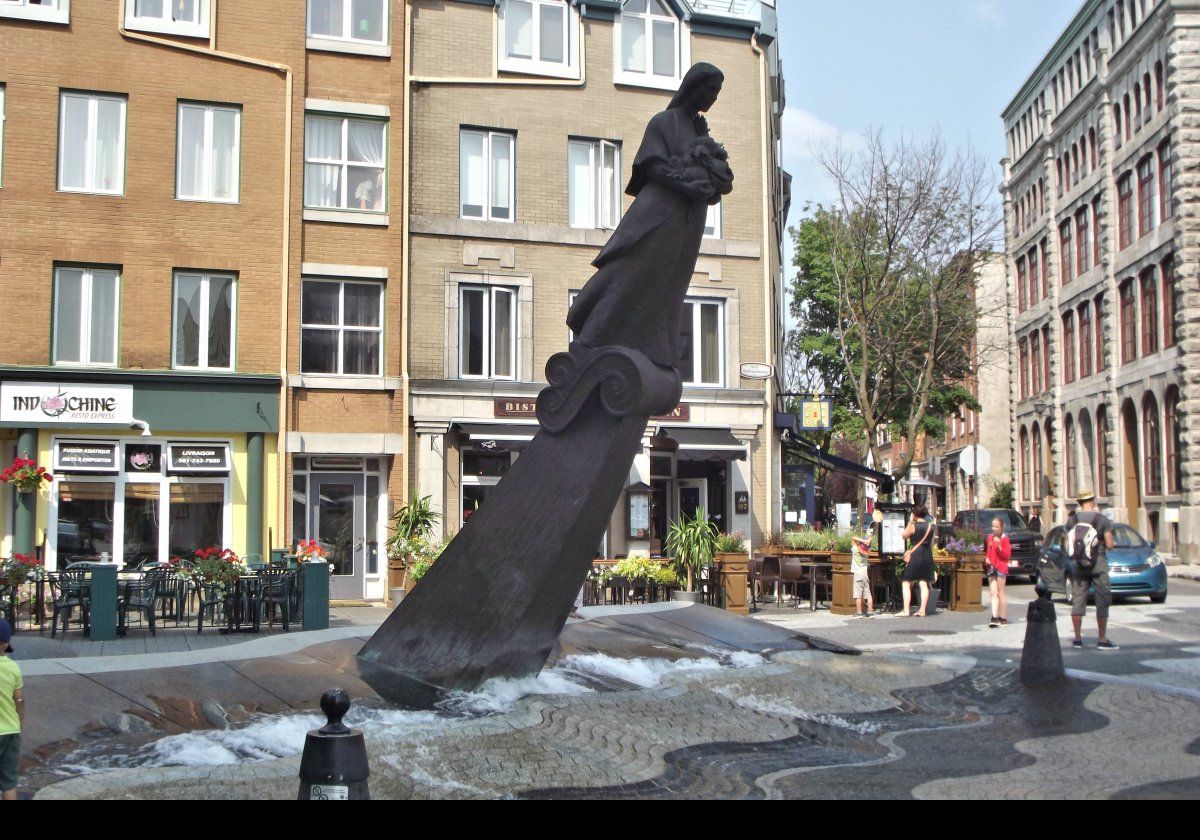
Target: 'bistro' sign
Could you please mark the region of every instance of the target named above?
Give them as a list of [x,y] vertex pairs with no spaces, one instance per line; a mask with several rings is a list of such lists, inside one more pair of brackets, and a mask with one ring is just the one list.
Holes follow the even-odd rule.
[[[536,417],[537,399],[495,399],[494,404],[494,418]],[[653,420],[664,421],[678,421],[687,422],[690,418],[690,406],[686,404],[679,404],[670,414],[652,417]]]
[[168,447],[168,459],[169,471],[174,474],[213,473],[228,473],[230,469],[228,445],[221,443],[214,444],[200,443],[170,443]]
[[7,422],[81,424],[89,423],[124,424],[133,420],[133,385],[80,385],[68,383],[33,383],[8,381],[0,384],[0,421]]
[[114,473],[118,471],[119,465],[117,452],[118,448],[116,442],[78,441],[61,441],[56,444],[54,465],[56,472],[73,473]]

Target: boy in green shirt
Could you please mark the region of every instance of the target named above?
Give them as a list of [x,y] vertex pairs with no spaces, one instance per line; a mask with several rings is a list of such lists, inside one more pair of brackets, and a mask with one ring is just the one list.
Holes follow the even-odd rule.
[[16,800],[20,749],[20,736],[24,715],[23,680],[19,666],[7,654],[12,652],[11,642],[12,628],[8,621],[0,617],[0,796],[4,800]]
[[[852,556],[853,594],[856,604],[856,617],[873,618],[874,608],[872,591],[869,576],[869,557],[871,538],[868,530],[868,535],[864,537],[852,535]],[[862,610],[864,598],[866,602],[866,611]]]

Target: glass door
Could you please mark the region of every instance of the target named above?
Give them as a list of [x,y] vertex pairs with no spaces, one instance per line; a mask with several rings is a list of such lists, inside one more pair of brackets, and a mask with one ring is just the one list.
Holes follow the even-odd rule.
[[707,518],[707,479],[678,479],[677,484],[678,498],[678,511],[680,519],[694,519],[699,512]]
[[338,600],[364,598],[365,548],[365,494],[363,475],[329,474],[313,474],[310,483],[310,509],[312,538],[329,553],[329,561],[333,566],[330,584],[330,598]]

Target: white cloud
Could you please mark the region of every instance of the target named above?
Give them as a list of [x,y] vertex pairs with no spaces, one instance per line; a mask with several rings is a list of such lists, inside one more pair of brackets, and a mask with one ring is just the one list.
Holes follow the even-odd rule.
[[975,0],[972,4],[972,10],[975,16],[985,23],[993,24],[997,24],[1001,22],[1001,17],[998,0]]
[[822,148],[840,143],[853,150],[863,147],[863,136],[857,132],[846,131],[810,112],[800,108],[786,108],[783,117],[783,165],[793,176],[792,222],[797,218],[797,212],[808,202],[830,203],[836,196],[835,185],[816,158]]

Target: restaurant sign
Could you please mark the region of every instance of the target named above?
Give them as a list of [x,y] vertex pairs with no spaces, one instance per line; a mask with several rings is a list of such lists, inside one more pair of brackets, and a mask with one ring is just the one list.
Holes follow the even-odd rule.
[[230,461],[228,445],[223,443],[169,443],[168,448],[168,471],[173,474],[221,473],[230,473]]
[[[532,398],[524,399],[494,399],[494,411],[493,416],[497,418],[536,417],[537,400]],[[677,421],[688,422],[690,418],[690,406],[686,404],[680,404],[669,414],[656,416],[651,419],[662,421]]]
[[54,459],[54,472],[73,473],[115,473],[119,471],[118,446],[116,442],[93,441],[60,441],[55,444]]
[[133,385],[85,385],[66,383],[36,383],[7,381],[0,384],[0,422],[83,424],[127,424],[133,420]]

